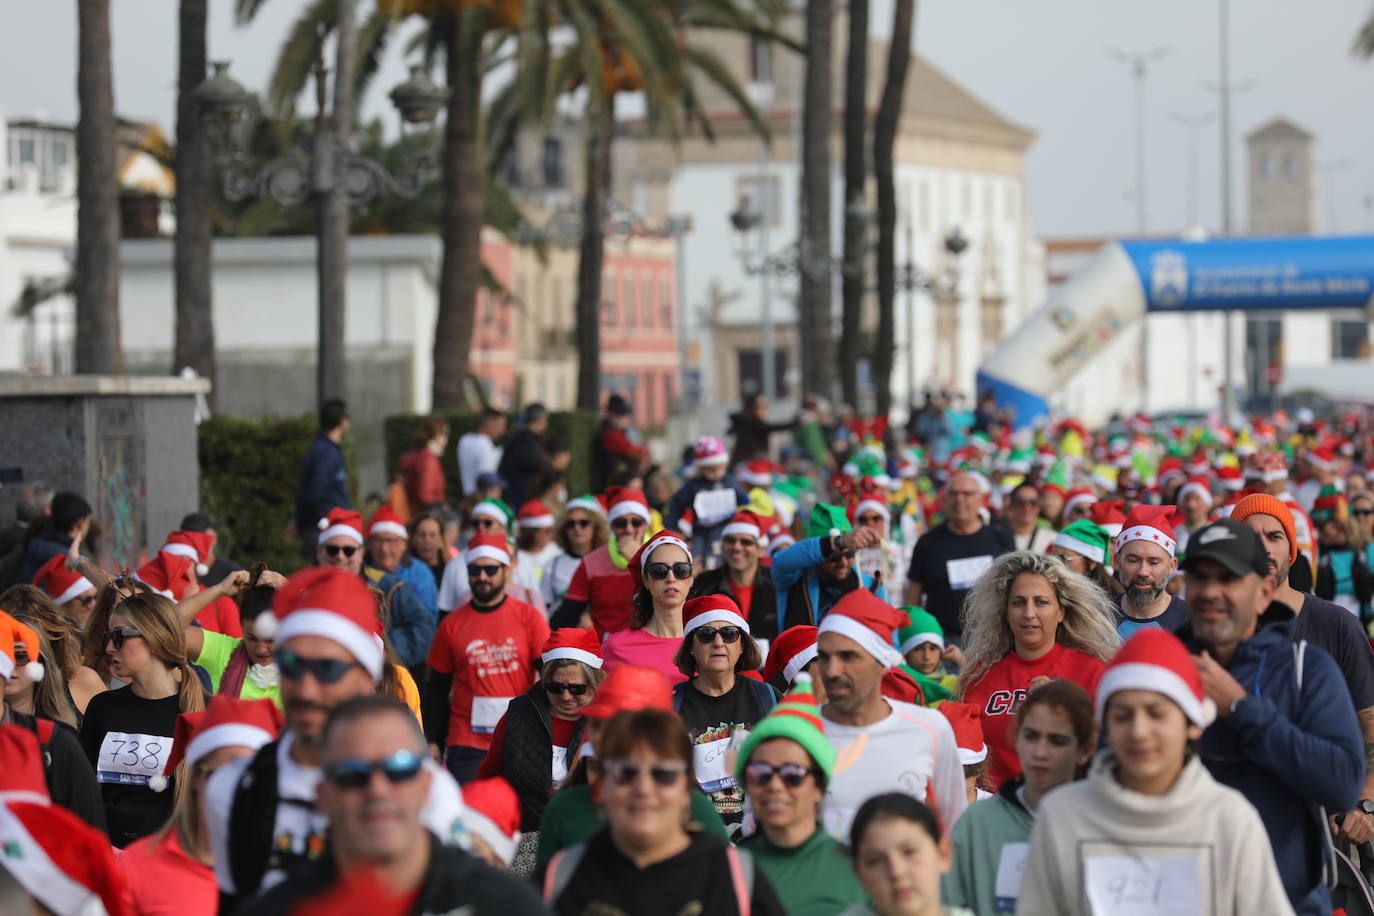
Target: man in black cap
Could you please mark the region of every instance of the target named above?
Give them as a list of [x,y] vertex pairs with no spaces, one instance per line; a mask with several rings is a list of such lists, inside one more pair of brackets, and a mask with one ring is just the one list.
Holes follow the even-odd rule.
[[1190,538],[1184,566],[1189,622],[1177,633],[1193,652],[1206,696],[1215,705],[1218,718],[1202,733],[1197,752],[1215,779],[1241,792],[1261,814],[1289,900],[1297,914],[1328,914],[1333,908],[1322,874],[1327,829],[1322,810],[1347,811],[1359,800],[1365,768],[1365,755],[1353,705],[1339,668],[1326,652],[1304,642],[1293,645],[1290,621],[1259,627],[1259,617],[1270,608],[1274,589],[1263,544],[1249,526],[1228,518],[1203,527]]

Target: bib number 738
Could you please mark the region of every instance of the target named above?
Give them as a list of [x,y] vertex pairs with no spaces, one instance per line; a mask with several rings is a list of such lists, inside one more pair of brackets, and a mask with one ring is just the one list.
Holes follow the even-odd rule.
[[149,778],[162,772],[168,759],[173,741],[171,737],[135,733],[107,732],[103,738],[97,762],[97,778],[100,783],[147,786]]

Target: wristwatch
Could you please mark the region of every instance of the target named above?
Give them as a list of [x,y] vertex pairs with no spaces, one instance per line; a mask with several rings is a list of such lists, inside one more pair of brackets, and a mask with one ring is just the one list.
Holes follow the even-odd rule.
[[1361,799],[1357,807],[1364,813],[1368,815],[1374,815],[1374,801],[1367,799]]

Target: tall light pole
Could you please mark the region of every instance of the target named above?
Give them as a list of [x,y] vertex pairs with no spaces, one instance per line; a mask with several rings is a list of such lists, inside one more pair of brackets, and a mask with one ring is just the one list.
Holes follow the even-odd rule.
[[[776,357],[771,290],[772,279],[766,270],[760,273],[760,296],[762,331],[761,340],[761,370],[763,374],[762,391],[770,407],[776,400]],[[760,258],[767,258],[769,251],[768,228],[773,201],[769,184],[769,166],[771,151],[769,139],[762,140],[757,186],[760,210],[759,233]]]
[[1166,47],[1159,47],[1148,51],[1138,52],[1127,52],[1109,48],[1108,53],[1112,58],[1130,66],[1135,83],[1136,127],[1136,149],[1135,154],[1136,176],[1137,231],[1142,235],[1147,232],[1146,144],[1145,81],[1147,66],[1167,56],[1171,50]]
[[1216,120],[1216,113],[1210,112],[1192,116],[1172,112],[1169,119],[1184,127],[1188,133],[1187,155],[1188,192],[1186,225],[1190,228],[1199,225],[1198,210],[1198,143],[1199,129],[1210,124]]

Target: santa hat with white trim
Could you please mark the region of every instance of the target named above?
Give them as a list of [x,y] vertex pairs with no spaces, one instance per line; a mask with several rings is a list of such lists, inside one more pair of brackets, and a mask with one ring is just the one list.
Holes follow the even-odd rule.
[[961,765],[966,766],[976,765],[987,759],[988,752],[981,720],[981,708],[975,704],[958,702],[947,700],[939,704],[938,709],[947,719],[955,735]]
[[1307,462],[1315,468],[1322,471],[1330,473],[1336,471],[1336,455],[1331,446],[1327,445],[1309,451],[1306,456]]
[[644,584],[644,576],[652,554],[659,548],[666,545],[676,546],[686,554],[688,563],[692,561],[691,545],[679,534],[665,530],[661,530],[650,537],[633,556],[626,565],[636,589]]
[[1162,694],[1175,702],[1191,722],[1205,728],[1216,719],[1216,708],[1213,701],[1206,697],[1196,665],[1187,648],[1176,636],[1159,627],[1146,627],[1137,631],[1117,652],[1098,682],[1095,699],[1098,722],[1103,720],[1108,701],[1115,692],[1132,689],[1147,690]]
[[360,513],[349,509],[335,508],[317,523],[321,533],[318,539],[318,543],[322,544],[338,536],[345,536],[354,540],[360,547],[364,542],[363,529],[363,519]]
[[1164,549],[1171,557],[1175,555],[1177,542],[1173,535],[1172,518],[1177,511],[1177,506],[1154,506],[1142,504],[1134,507],[1128,515],[1121,531],[1116,540],[1116,548],[1119,553],[1129,542],[1138,540],[1154,544]]
[[185,557],[196,563],[196,576],[205,576],[210,572],[206,562],[214,545],[215,537],[207,532],[193,531],[174,531],[167,536],[166,541],[159,551]]
[[737,626],[747,634],[750,630],[748,622],[733,599],[723,594],[711,594],[688,600],[683,607],[683,629],[685,637],[699,627],[714,622],[723,622]]
[[504,566],[511,566],[512,559],[507,538],[501,535],[478,534],[471,538],[464,556],[464,562],[470,564],[482,560],[492,560]]
[[45,673],[39,657],[41,644],[37,632],[0,609],[0,680],[8,679],[18,667],[17,660],[17,644],[22,644],[29,659],[22,669],[23,676],[34,682],[41,681]]
[[389,506],[381,506],[373,516],[366,532],[368,538],[378,535],[392,535],[403,540],[409,540],[409,531],[399,515]]
[[737,474],[737,478],[742,484],[753,487],[770,488],[775,480],[775,475],[782,472],[781,467],[766,459],[757,459],[747,463]]
[[552,527],[555,522],[555,514],[543,502],[537,499],[531,499],[524,503],[520,508],[517,515],[517,525],[523,529],[534,529]]
[[1123,512],[1124,501],[1119,500],[1112,500],[1108,501],[1094,501],[1089,508],[1089,516],[1090,520],[1104,529],[1114,538],[1118,536],[1125,526],[1126,518]]
[[519,827],[521,820],[520,801],[514,789],[506,779],[498,776],[474,781],[463,786],[463,800],[465,807],[463,824],[469,833],[480,837],[508,867],[514,856],[521,834]]
[[57,554],[48,560],[33,577],[32,584],[41,586],[51,598],[54,605],[59,607],[96,587],[88,579],[78,572],[67,570],[65,566],[67,554]]
[[886,494],[880,489],[873,487],[865,487],[859,491],[857,500],[849,511],[850,520],[856,525],[860,516],[867,512],[874,512],[881,516],[886,524],[891,522],[891,510],[886,498]]
[[158,792],[164,791],[183,758],[189,768],[208,755],[225,747],[246,747],[254,751],[277,739],[284,723],[282,713],[270,699],[247,700],[223,694],[212,695],[206,710],[179,714],[172,749],[162,773],[149,778],[149,787]]
[[1214,501],[1210,481],[1207,477],[1192,477],[1179,488],[1176,498],[1180,503],[1187,494],[1196,493],[1206,500],[1208,507],[1211,507]]
[[39,804],[50,804],[43,760],[43,751],[33,730],[21,725],[5,724],[0,726],[0,802],[23,801]]
[[645,494],[639,490],[622,487],[610,487],[605,492],[608,507],[606,513],[608,522],[613,522],[622,517],[633,514],[639,516],[647,523],[652,522],[652,517]]
[[1244,474],[1239,467],[1225,465],[1218,469],[1217,476],[1223,489],[1232,492],[1237,492],[1244,488]]
[[192,573],[196,565],[196,560],[180,555],[160,551],[154,558],[134,572],[134,578],[153,592],[174,601],[180,601],[184,595],[186,587],[192,582]]
[[312,567],[293,574],[275,594],[272,611],[260,614],[254,623],[254,632],[260,638],[273,640],[278,647],[293,637],[307,635],[319,636],[337,642],[351,653],[360,665],[379,683],[384,669],[384,652],[382,643],[377,634],[380,630],[377,606],[370,590],[360,577],[339,569],[327,567]]
[[908,624],[910,617],[875,596],[870,590],[859,588],[848,593],[836,603],[823,619],[819,627],[818,636],[828,633],[834,633],[851,639],[886,667],[894,667],[902,663],[903,657],[893,644],[893,635],[896,630]]
[[1065,499],[1062,511],[1065,518],[1078,504],[1093,504],[1096,500],[1096,496],[1091,489],[1080,487],[1069,491]]
[[552,630],[541,651],[541,660],[543,664],[565,659],[578,661],[596,669],[602,669],[604,661],[601,650],[601,644],[595,628],[562,627]]
[[108,838],[62,806],[16,801],[0,805],[0,864],[37,901],[57,916],[124,916],[129,913],[124,876],[115,860]]
[[817,627],[809,625],[796,625],[781,632],[771,643],[762,674],[765,680],[771,682],[781,675],[784,683],[790,685],[796,681],[798,674],[818,656],[817,640],[819,631]]
[[766,535],[763,521],[755,512],[748,510],[741,510],[726,524],[722,531],[722,538],[728,536],[746,536],[755,539],[759,546],[766,546],[768,539]]

